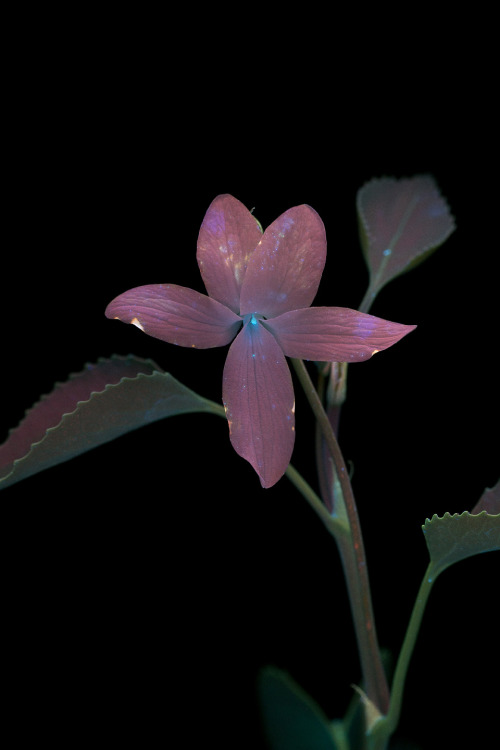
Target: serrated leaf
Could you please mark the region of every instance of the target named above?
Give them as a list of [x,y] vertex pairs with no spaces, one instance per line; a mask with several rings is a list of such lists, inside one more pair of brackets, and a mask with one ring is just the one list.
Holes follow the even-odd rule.
[[57,384],[51,394],[45,396],[28,411],[19,426],[10,432],[6,441],[0,448],[0,489],[67,460],[140,427],[160,419],[178,414],[197,411],[223,414],[223,408],[188,389],[169,374],[162,371],[154,362],[131,357],[114,357],[87,365],[81,373],[71,375],[66,382]]
[[488,488],[484,491],[479,500],[471,512],[473,514],[478,514],[485,511],[491,515],[500,514],[500,479],[493,488]]
[[333,738],[328,721],[319,707],[295,682],[290,676],[280,670],[266,667],[259,676],[259,695],[264,725],[271,750],[341,750]]
[[431,560],[430,578],[435,579],[437,575],[452,564],[474,555],[490,551],[500,550],[500,515],[491,515],[483,511],[476,515],[467,512],[452,515],[447,512],[442,518],[435,515],[430,520],[426,519],[423,529]]
[[408,179],[383,178],[370,180],[357,192],[357,209],[360,228],[361,243],[370,274],[370,290],[372,299],[386,283],[417,265],[446,240],[455,228],[455,224],[446,202],[440,194],[434,179],[429,175],[418,175]]

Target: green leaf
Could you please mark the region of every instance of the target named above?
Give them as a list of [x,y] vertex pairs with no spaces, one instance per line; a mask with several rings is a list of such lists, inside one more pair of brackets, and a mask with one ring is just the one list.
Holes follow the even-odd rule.
[[455,228],[455,224],[446,202],[440,194],[433,177],[429,175],[418,175],[408,179],[383,178],[370,180],[357,193],[357,208],[362,248],[370,273],[369,296],[372,300],[384,285],[399,275],[413,268],[445,241]]
[[328,720],[314,701],[285,672],[272,668],[267,668],[261,671],[259,679],[259,693],[265,730],[271,750],[344,750],[334,741]]
[[51,394],[43,397],[27,414],[18,427],[10,432],[8,438],[0,448],[0,489],[67,460],[131,431],[160,419],[188,412],[207,412],[224,415],[223,407],[203,398],[180,383],[168,373],[163,372],[153,361],[131,357],[115,357],[85,366],[82,372],[71,376],[66,382],[57,384]]
[[451,515],[447,513],[442,517],[434,515],[431,520],[426,519],[423,529],[431,560],[430,579],[434,580],[446,568],[455,563],[474,555],[489,551],[500,550],[500,515],[490,515],[484,511],[476,515],[467,512]]

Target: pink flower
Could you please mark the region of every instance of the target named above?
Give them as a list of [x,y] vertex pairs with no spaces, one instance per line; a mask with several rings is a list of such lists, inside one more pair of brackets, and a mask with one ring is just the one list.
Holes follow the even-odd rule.
[[332,307],[310,307],[317,292],[326,259],[326,238],[324,225],[317,213],[305,204],[287,210],[264,231],[246,207],[231,195],[220,195],[211,204],[204,218],[198,238],[197,259],[208,296],[188,288],[171,284],[147,285],[131,289],[115,298],[106,308],[106,316],[137,325],[145,333],[167,342],[187,347],[206,348],[222,346],[231,343],[223,372],[223,401],[229,425],[231,442],[237,453],[250,462],[258,474],[263,487],[273,486],[285,472],[292,454],[294,443],[294,394],[291,376],[285,356],[322,361],[353,362],[366,360],[376,352],[389,347],[416,327],[391,322],[346,308]]

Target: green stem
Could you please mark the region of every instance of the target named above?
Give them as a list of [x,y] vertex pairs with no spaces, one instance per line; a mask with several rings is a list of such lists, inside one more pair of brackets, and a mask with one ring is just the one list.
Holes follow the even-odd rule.
[[342,557],[358,646],[365,691],[368,697],[376,706],[382,714],[386,714],[389,704],[389,692],[378,645],[375,627],[364,545],[356,506],[346,466],[336,438],[317,392],[310,378],[304,362],[298,359],[292,359],[292,363],[320,427],[335,468],[345,505],[350,534],[340,538],[339,548]]
[[361,303],[358,308],[358,311],[364,313],[368,313],[369,310],[374,300],[376,295],[376,291],[375,287],[370,284],[363,298]]
[[400,715],[404,688],[407,672],[419,631],[425,609],[431,589],[436,577],[432,575],[432,566],[430,563],[421,584],[414,606],[395,670],[391,691],[391,699],[390,708],[386,718],[387,722],[386,728],[392,733],[398,724]]
[[296,487],[317,514],[326,527],[339,543],[342,538],[349,534],[349,530],[346,524],[341,520],[331,515],[319,497],[302,476],[290,463],[285,473],[288,478]]

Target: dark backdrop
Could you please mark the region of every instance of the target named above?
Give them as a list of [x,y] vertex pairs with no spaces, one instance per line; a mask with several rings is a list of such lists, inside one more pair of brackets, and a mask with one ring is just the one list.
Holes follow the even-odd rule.
[[[219,401],[225,350],[199,351],[175,349],[103,316],[106,304],[121,291],[145,283],[172,282],[204,291],[195,258],[197,233],[207,207],[218,193],[230,192],[252,209],[264,227],[293,204],[310,203],[325,220],[329,258],[316,303],[358,307],[368,279],[358,246],[355,191],[372,176],[433,173],[456,218],[458,230],[432,258],[382,291],[371,312],[419,328],[391,350],[351,369],[340,435],[341,446],[354,471],[353,483],[365,536],[380,642],[396,654],[428,559],[421,527],[427,516],[470,509],[498,474],[496,351],[498,344],[497,220],[493,128],[487,106],[473,87],[465,99],[427,100],[418,71],[412,72],[418,107],[389,79],[383,105],[355,80],[339,94],[339,69],[324,80],[295,66],[258,81],[246,69],[231,77],[231,64],[207,48],[191,74],[187,63],[140,36],[63,35],[44,45],[33,28],[27,41],[21,33],[9,89],[5,143],[2,300],[1,439],[43,393],[88,362],[117,353],[150,357],[200,394]],[[183,732],[179,747],[196,747],[208,738],[221,748],[262,747],[254,685],[258,668],[270,663],[289,671],[332,718],[344,711],[360,674],[336,548],[311,510],[285,479],[265,492],[250,467],[232,451],[223,419],[190,415],[155,424],[12,487],[2,493],[5,588],[7,682],[21,735],[30,730],[71,747],[76,737],[134,738],[137,746],[150,746],[149,736]],[[433,591],[410,672],[400,734],[425,748],[451,746],[468,733],[480,714],[492,729],[498,656],[496,644],[499,560],[496,553],[467,561],[444,573]],[[297,388],[297,440],[293,462],[315,483],[309,408]],[[428,733],[436,722],[443,730],[435,746]],[[471,103],[477,115],[465,122]]]

